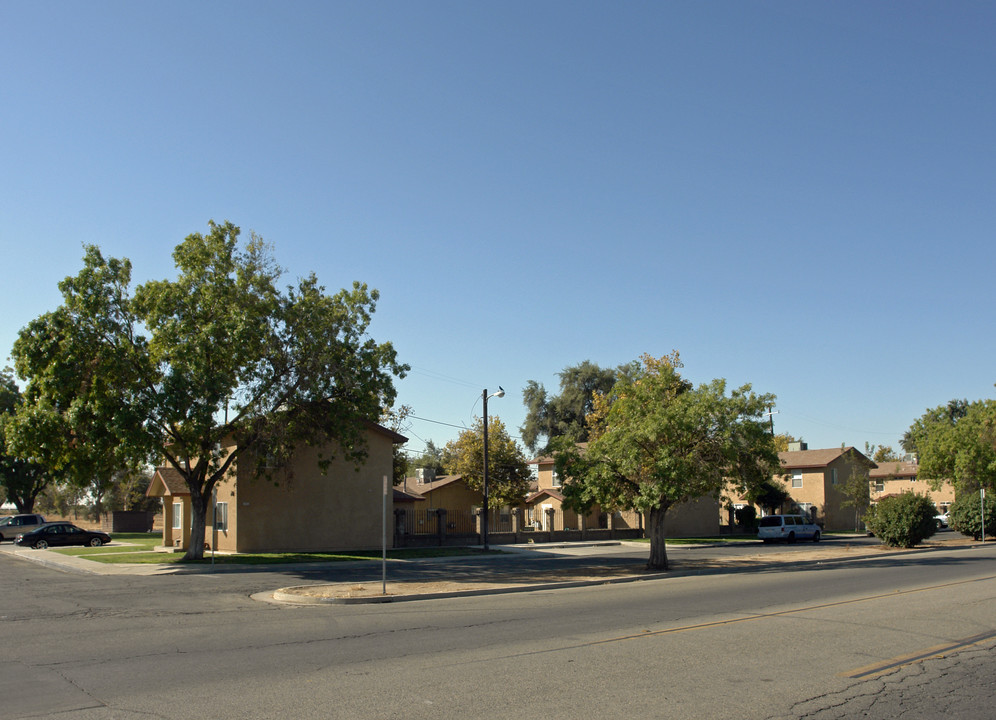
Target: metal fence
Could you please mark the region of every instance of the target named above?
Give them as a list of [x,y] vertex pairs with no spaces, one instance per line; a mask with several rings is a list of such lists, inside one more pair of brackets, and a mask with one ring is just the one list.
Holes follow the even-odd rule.
[[[488,533],[490,542],[496,544],[643,537],[642,523],[635,522],[618,514],[612,518],[606,513],[592,514],[582,519],[575,512],[552,508],[503,508],[492,510],[489,515]],[[478,544],[482,542],[479,512],[430,509],[396,508],[395,513],[395,547],[417,546]]]

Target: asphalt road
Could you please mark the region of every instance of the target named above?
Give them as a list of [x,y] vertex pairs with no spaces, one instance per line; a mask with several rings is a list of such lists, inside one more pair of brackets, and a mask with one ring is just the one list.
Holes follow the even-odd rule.
[[[915,717],[990,718],[996,695],[990,676],[996,637],[996,548],[990,546],[878,558],[846,564],[728,574],[690,575],[623,585],[385,605],[288,607],[252,599],[255,594],[289,585],[375,575],[377,568],[314,567],[246,572],[188,573],[158,576],[82,575],[38,566],[0,554],[0,718],[75,718],[86,720],[149,718],[497,718],[529,716],[563,718],[594,715],[682,718]],[[472,572],[481,563],[582,563],[583,552],[540,558],[518,556],[405,565],[410,574]],[[643,550],[595,548],[601,562],[637,563]],[[678,549],[673,557],[702,550]]]

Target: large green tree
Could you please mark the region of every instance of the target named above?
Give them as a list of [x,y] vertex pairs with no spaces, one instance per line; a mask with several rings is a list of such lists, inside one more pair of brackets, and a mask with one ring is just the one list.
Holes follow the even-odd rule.
[[425,450],[419,455],[409,458],[407,464],[408,468],[413,472],[419,469],[427,469],[432,470],[434,475],[441,475],[446,473],[443,461],[445,448],[437,447],[431,439],[425,441],[426,445]]
[[[525,456],[515,440],[509,436],[501,419],[497,416],[488,418],[488,467],[489,507],[494,508],[518,502],[524,499],[527,493],[531,476]],[[472,428],[462,431],[456,439],[448,442],[443,451],[442,461],[447,473],[462,475],[470,489],[478,491],[483,489],[484,448],[483,419],[477,418]]]
[[682,502],[709,495],[717,497],[730,481],[744,493],[770,479],[780,463],[764,412],[774,403],[774,395],[756,395],[747,384],[727,394],[725,381],[717,380],[695,387],[677,372],[681,365],[677,352],[661,359],[643,355],[640,374],[619,379],[610,394],[597,401],[592,416],[591,437],[585,451],[564,442],[555,454],[558,470],[565,481],[563,492],[576,507],[584,509],[595,503],[610,509],[632,509],[649,514],[650,553],[648,569],[667,570],[668,564],[665,544],[666,512]]
[[927,478],[938,488],[945,480],[951,480],[957,494],[976,492],[981,488],[996,492],[996,400],[983,400],[972,402],[954,400],[945,405],[929,410],[913,423],[903,439],[904,450],[918,454],[919,476]]
[[542,384],[529,380],[522,394],[523,402],[527,409],[526,419],[520,430],[522,440],[530,452],[545,451],[554,438],[563,437],[574,443],[588,441],[587,417],[592,411],[595,396],[610,392],[620,376],[632,374],[638,368],[633,364],[625,365],[615,369],[605,369],[587,360],[577,365],[567,367],[558,374],[560,381],[560,394],[551,396]]
[[[28,392],[37,392],[39,406],[51,407],[72,438],[96,437],[94,449],[112,447],[117,458],[166,463],[181,474],[190,492],[192,505],[190,559],[203,558],[205,522],[213,488],[237,459],[243,458],[263,472],[286,461],[300,445],[337,446],[342,457],[359,465],[365,458],[364,421],[377,420],[395,399],[394,376],[403,376],[408,367],[398,363],[391,343],[377,343],[366,334],[379,295],[361,283],[330,296],[312,274],[283,289],[277,286],[281,274],[268,245],[255,235],[242,244],[236,225],[211,223],[207,234],[191,234],[173,250],[177,279],[146,282],[131,292],[131,264],[128,260],[105,259],[97,246],[87,246],[81,273],[60,283],[64,305],[27,326],[13,348],[19,374],[28,380]],[[72,439],[52,452],[55,458],[78,460],[87,453]],[[234,440],[234,451],[218,451]],[[334,458],[323,455],[321,470]]]
[[33,513],[37,498],[51,482],[51,474],[32,456],[20,457],[16,451],[14,418],[25,403],[11,368],[4,368],[0,373],[0,484],[3,490],[4,499],[14,503],[19,513]]
[[853,507],[855,515],[855,531],[860,530],[860,519],[870,506],[870,482],[867,467],[859,463],[852,466],[850,474],[840,483],[839,490],[844,497],[841,503],[841,507]]
[[889,445],[876,445],[866,441],[865,446],[864,455],[875,463],[900,461],[902,459],[896,451]]

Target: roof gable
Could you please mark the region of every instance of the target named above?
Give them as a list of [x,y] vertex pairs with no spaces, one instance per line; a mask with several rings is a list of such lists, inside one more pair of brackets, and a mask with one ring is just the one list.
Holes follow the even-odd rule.
[[146,492],[146,497],[187,496],[191,495],[189,489],[181,473],[172,467],[165,466],[157,468],[149,487]]
[[556,490],[549,488],[540,490],[529,495],[525,500],[526,503],[532,503],[546,496],[559,501],[563,501],[565,498],[563,494]]
[[779,452],[779,459],[783,468],[788,469],[825,468],[842,456],[847,455],[870,468],[876,467],[875,463],[870,460],[854,447],[790,451]]
[[[462,475],[450,475],[439,477],[427,482],[419,483],[416,478],[406,478],[406,487],[406,491],[419,493],[422,494],[456,483],[465,481]],[[407,488],[411,488],[410,491]]]

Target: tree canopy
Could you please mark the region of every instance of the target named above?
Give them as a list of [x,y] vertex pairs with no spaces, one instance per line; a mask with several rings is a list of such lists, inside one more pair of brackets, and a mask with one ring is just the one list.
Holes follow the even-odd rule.
[[40,494],[51,482],[51,475],[37,461],[36,455],[28,455],[23,458],[18,455],[15,433],[14,418],[25,402],[10,368],[4,368],[0,373],[0,485],[3,491],[3,499],[14,503],[19,513],[33,513],[36,500]]
[[[499,417],[489,417],[488,430],[488,455],[489,505],[494,508],[518,502],[524,499],[528,490],[531,476],[526,459],[517,443],[508,434],[504,424]],[[447,473],[461,475],[472,490],[482,491],[484,462],[483,451],[483,418],[476,418],[472,428],[461,432],[457,438],[447,443],[443,451],[443,464]]]
[[434,475],[442,475],[446,473],[443,460],[445,448],[438,448],[430,438],[426,442],[425,450],[419,455],[409,458],[407,464],[410,470],[416,470],[422,468],[432,470]]
[[[131,292],[131,262],[104,258],[97,246],[86,246],[83,270],[59,283],[64,305],[29,324],[13,347],[17,373],[28,381],[28,393],[65,441],[50,450],[51,461],[62,468],[109,451],[118,462],[137,459],[170,465],[182,475],[191,493],[192,519],[188,558],[202,558],[206,511],[215,485],[239,456],[256,457],[260,469],[286,460],[302,443],[325,447],[333,439],[343,457],[359,465],[367,455],[362,421],[377,420],[395,399],[394,376],[403,377],[408,367],[398,363],[391,343],[377,343],[366,334],[379,294],[362,283],[329,296],[313,274],[282,290],[276,285],[282,272],[275,264],[270,247],[254,234],[241,245],[237,226],[210,222],[208,234],[190,234],[172,253],[178,273],[175,280],[148,281]],[[217,449],[233,440],[235,449],[226,454]],[[322,470],[333,457],[322,456]]]
[[864,455],[876,463],[901,461],[902,457],[889,445],[876,445],[866,441],[865,446]]
[[945,405],[929,410],[914,422],[903,438],[903,448],[918,455],[919,474],[938,486],[946,479],[952,482],[958,495],[983,488],[996,492],[996,400],[983,400],[972,402],[954,400]]
[[790,434],[784,433],[780,433],[773,436],[776,449],[779,452],[788,452],[790,443],[798,442],[802,442],[802,438],[796,438]]
[[720,379],[695,387],[678,373],[681,363],[677,352],[659,359],[645,354],[639,363],[640,373],[620,377],[609,394],[598,398],[589,420],[589,441],[585,449],[562,441],[555,455],[559,474],[566,479],[562,490],[573,506],[584,509],[596,503],[607,509],[632,509],[648,513],[651,548],[648,569],[668,569],[665,542],[665,521],[667,510],[683,502],[705,496],[717,497],[729,482],[745,493],[767,481],[779,467],[778,455],[764,414],[774,401],[773,394],[756,395],[747,384],[727,394],[725,381]]
[[558,374],[560,379],[560,394],[551,396],[542,384],[529,380],[523,392],[523,401],[527,409],[527,415],[520,432],[523,442],[532,453],[548,449],[550,441],[558,437],[564,437],[573,442],[583,442],[588,440],[588,427],[586,419],[593,409],[594,397],[610,392],[618,378],[636,371],[635,364],[623,365],[616,369],[605,369],[587,360],[577,365],[567,367]]

